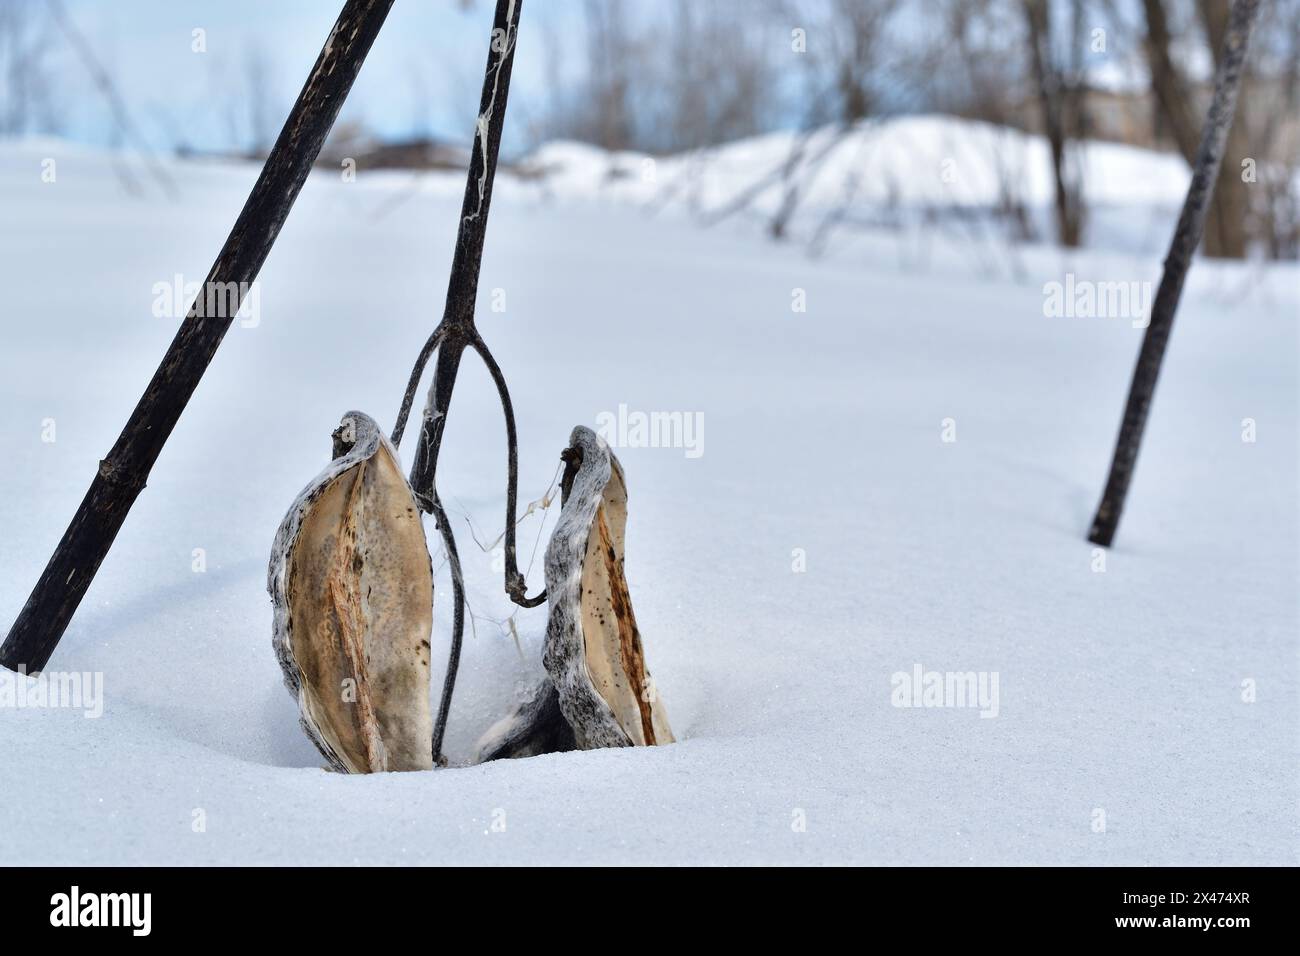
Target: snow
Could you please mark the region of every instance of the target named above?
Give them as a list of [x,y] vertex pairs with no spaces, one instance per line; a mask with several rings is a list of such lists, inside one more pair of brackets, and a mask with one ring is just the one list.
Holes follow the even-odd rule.
[[[1026,179],[1017,185],[1030,203],[1047,204],[1052,190],[1046,140],[1016,130],[941,116],[920,115],[860,124],[848,133],[832,128],[820,129],[809,136],[805,154],[809,157],[828,151],[806,199],[814,206],[826,206],[840,201],[845,177],[851,173],[861,178],[860,195],[875,202],[888,201],[895,193],[901,202],[992,204],[998,199],[997,161],[1023,170]],[[1118,143],[1090,142],[1083,148],[1085,176],[1094,204],[1158,199],[1180,204],[1190,175],[1185,164],[1175,154],[1158,154]],[[561,173],[551,184],[565,195],[588,193],[592,181],[611,166],[622,174],[611,182],[624,194],[650,199],[663,179],[691,175],[692,163],[699,164],[698,153],[656,159],[653,177],[643,171],[648,155],[632,152],[608,153],[583,143],[559,142],[543,146],[525,162]],[[799,137],[789,132],[776,132],[707,150],[709,165],[699,173],[703,198],[724,201],[758,172],[780,170]],[[952,172],[946,180],[940,174],[945,160],[953,160]],[[1132,174],[1140,169],[1149,181],[1133,183]]]
[[[258,321],[234,324],[49,668],[103,675],[103,716],[55,708],[0,708],[0,863],[878,863],[1293,864],[1297,862],[1297,327],[1300,269],[1199,261],[1190,275],[1118,542],[1100,574],[1084,534],[1100,492],[1141,331],[1127,318],[1046,318],[1043,287],[1070,274],[1092,281],[1154,281],[1185,174],[1163,157],[1099,146],[1095,183],[1140,241],[1065,255],[1044,246],[1020,249],[1018,274],[937,239],[919,256],[920,233],[858,232],[814,260],[796,243],[771,243],[744,217],[704,230],[682,208],[652,217],[603,178],[614,159],[563,143],[541,154],[568,166],[547,187],[503,180],[496,191],[481,281],[479,325],[509,378],[519,420],[522,501],[543,496],[571,428],[627,408],[703,413],[703,455],[676,448],[617,448],[630,488],[627,573],[649,661],[679,744],[466,766],[477,740],[538,677],[546,608],[518,612],[521,655],[503,622],[511,610],[486,543],[501,532],[506,457],[500,411],[487,374],[467,357],[450,416],[438,480],[457,527],[477,629],[467,639],[447,740],[451,769],[356,778],[326,772],[300,728],[273,654],[265,568],[275,530],[296,493],[326,463],[338,417],[355,407],[390,426],[410,369],[443,300],[463,177],[362,173],[354,184],[323,172],[311,177],[262,274]],[[108,155],[44,140],[0,145],[0,270],[8,306],[0,368],[0,447],[5,448],[0,621],[12,620],[173,334],[178,320],[153,316],[154,283],[202,279],[258,172],[253,166],[169,163],[180,199],[125,196]],[[911,196],[934,191],[943,132],[961,151],[984,149],[989,130],[918,118],[877,142]],[[997,717],[969,707],[894,707],[894,674],[923,670],[997,675]],[[789,148],[776,136],[731,146],[704,175],[711,200],[759,176]],[[525,520],[519,542],[533,593],[554,514]],[[450,590],[445,565],[438,570],[433,657],[441,668],[449,634]],[[681,160],[659,160],[654,183],[617,189],[658,189]],[[57,159],[57,182],[40,181],[45,157]],[[1041,163],[1025,181],[1041,201]]]

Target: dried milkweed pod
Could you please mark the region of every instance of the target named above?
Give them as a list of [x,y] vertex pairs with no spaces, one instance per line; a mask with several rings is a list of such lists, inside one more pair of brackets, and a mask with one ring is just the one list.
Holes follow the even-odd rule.
[[290,693],[297,699],[304,730],[335,769],[354,773],[431,769],[430,648],[433,590],[432,569],[419,509],[403,473],[395,449],[368,415],[347,412],[334,436],[334,459],[296,499],[276,534],[267,581],[274,608],[274,646]]
[[509,758],[518,758],[549,753],[573,751],[577,747],[574,732],[561,710],[557,690],[549,678],[544,678],[539,684],[525,693],[514,710],[489,728],[476,744],[477,762]]
[[627,494],[622,467],[605,442],[587,427],[574,428],[565,454],[564,499],[561,515],[546,552],[545,573],[550,606],[543,664],[557,691],[560,709],[572,728],[579,749],[662,744],[674,741],[665,711],[648,670],[623,571]]

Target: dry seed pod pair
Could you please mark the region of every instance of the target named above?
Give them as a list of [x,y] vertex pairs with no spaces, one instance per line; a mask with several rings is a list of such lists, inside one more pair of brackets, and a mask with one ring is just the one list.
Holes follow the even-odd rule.
[[[274,644],[288,689],[297,698],[303,729],[336,771],[356,773],[432,769],[429,648],[433,597],[432,569],[420,512],[393,447],[370,417],[349,411],[334,435],[334,461],[297,497],[276,535],[267,582],[274,606]],[[574,749],[662,744],[674,740],[648,669],[622,569],[628,496],[622,468],[605,443],[588,428],[574,428],[566,453],[562,513],[545,556],[550,615],[543,661],[548,677],[516,711],[493,727],[480,743],[480,760]]]

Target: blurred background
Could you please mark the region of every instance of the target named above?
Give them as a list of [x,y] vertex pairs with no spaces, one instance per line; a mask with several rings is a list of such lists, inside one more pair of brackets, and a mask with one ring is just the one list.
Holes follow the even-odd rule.
[[[1082,143],[1113,143],[1157,151],[1187,163],[1196,147],[1230,0],[530,0],[525,9],[504,149],[515,173],[538,176],[546,166],[524,162],[546,143],[575,140],[612,153],[690,156],[675,192],[703,173],[715,146],[779,132],[763,154],[770,160],[733,175],[725,208],[691,208],[707,220],[740,212],[763,219],[769,235],[782,240],[810,194],[823,200],[800,235],[814,250],[835,231],[896,226],[907,192],[907,171],[870,176],[840,148],[862,129],[907,116],[951,116],[1040,138],[1002,137],[980,152],[985,184],[977,196],[929,202],[920,216],[995,231],[1000,239],[1081,245],[1097,238],[1089,205],[1106,199],[1117,167],[1092,168]],[[121,149],[145,167],[153,156],[253,158],[267,152],[338,10],[333,0],[232,0],[219,4],[178,4],[163,0],[5,0],[0,6],[0,137],[54,136]],[[492,6],[486,0],[398,0],[320,161],[333,166],[350,156],[360,169],[428,169],[462,165],[473,124]],[[1300,250],[1296,173],[1300,150],[1300,0],[1266,2],[1203,249],[1211,257],[1294,259]],[[1037,203],[1030,187],[1035,177],[1045,180],[1046,201]],[[609,179],[639,171],[610,161]]]

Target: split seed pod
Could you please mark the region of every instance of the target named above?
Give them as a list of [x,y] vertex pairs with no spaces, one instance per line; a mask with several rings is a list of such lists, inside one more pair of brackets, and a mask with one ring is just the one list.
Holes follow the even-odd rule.
[[420,513],[393,446],[370,417],[355,411],[346,414],[334,436],[334,459],[294,501],[276,535],[267,579],[274,609],[274,645],[288,689],[298,702],[303,729],[336,771],[358,773],[431,769],[430,646],[433,593],[432,568]]
[[558,694],[560,709],[572,728],[579,749],[662,744],[674,741],[665,711],[649,674],[624,575],[624,535],[627,517],[627,493],[622,467],[605,442],[587,427],[574,428],[565,454],[564,499],[561,515],[546,552],[545,573],[550,608],[543,664]]
[[490,727],[477,743],[477,762],[481,763],[497,759],[518,758],[575,750],[577,746],[574,733],[561,709],[557,691],[548,676],[526,693],[513,711]]

